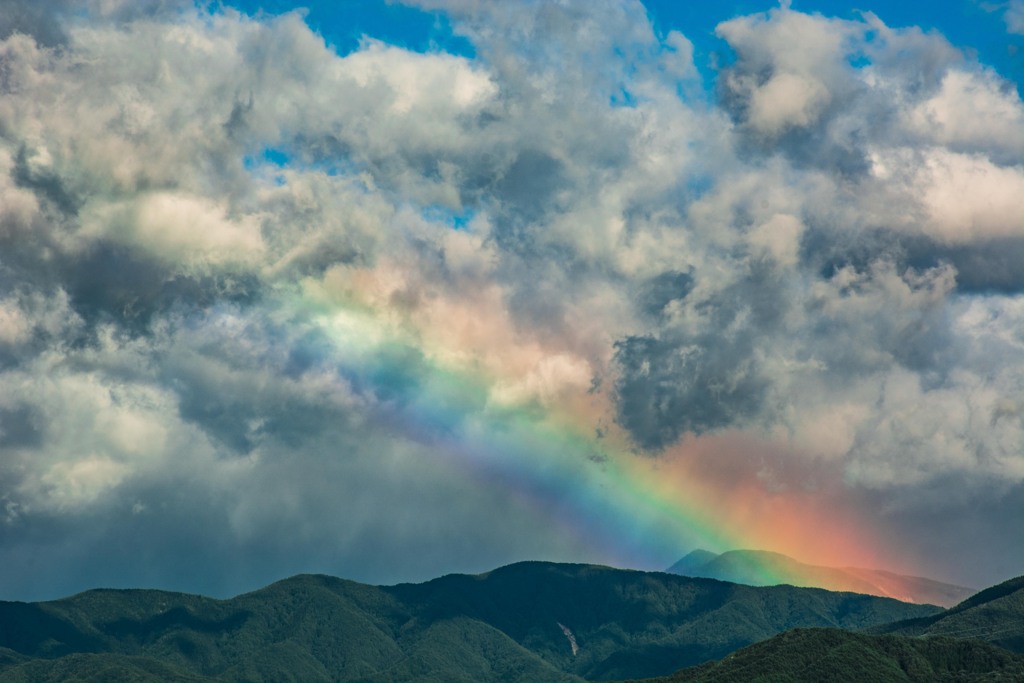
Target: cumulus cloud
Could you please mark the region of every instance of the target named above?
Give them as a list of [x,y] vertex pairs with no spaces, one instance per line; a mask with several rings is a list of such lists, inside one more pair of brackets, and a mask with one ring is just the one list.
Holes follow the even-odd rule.
[[[225,592],[298,571],[329,571],[369,580],[411,579],[531,557],[606,561],[616,556],[593,520],[583,533],[544,521],[571,516],[572,504],[545,482],[554,468],[599,499],[603,442],[626,442],[644,463],[679,458],[724,432],[763,442],[787,456],[792,480],[826,462],[834,483],[894,515],[923,515],[955,481],[955,506],[1011,504],[1022,488],[1022,288],[1024,103],[999,75],[963,55],[938,34],[888,26],[872,14],[845,21],[781,8],[724,22],[716,29],[735,57],[717,76],[717,102],[700,95],[692,43],[681,33],[656,35],[640,2],[485,3],[457,0],[413,4],[446,13],[477,56],[414,52],[367,38],[350,55],[337,55],[295,13],[261,18],[179,2],[97,2],[70,8],[66,2],[12,3],[0,31],[0,556],[36,558],[1,587],[11,595],[38,596],[110,581]],[[601,438],[557,450],[531,435],[565,423]],[[69,566],[83,568],[72,581],[38,565]],[[123,548],[105,559],[88,550],[99,545]],[[202,569],[190,580],[183,551]]]
[[1010,165],[1019,160],[1024,144],[1024,122],[1021,118],[1020,99],[1012,85],[991,72],[972,73],[954,69],[945,74],[939,91],[932,97],[918,104],[910,114],[910,128],[921,137],[950,149],[967,153],[981,153],[998,163]]
[[716,31],[737,51],[740,58],[736,66],[725,74],[724,89],[747,125],[758,135],[773,138],[792,128],[806,128],[817,122],[837,95],[843,94],[841,87],[852,80],[843,68],[843,43],[848,40],[855,25],[845,22],[820,20],[782,7],[764,16],[739,18],[721,24]]

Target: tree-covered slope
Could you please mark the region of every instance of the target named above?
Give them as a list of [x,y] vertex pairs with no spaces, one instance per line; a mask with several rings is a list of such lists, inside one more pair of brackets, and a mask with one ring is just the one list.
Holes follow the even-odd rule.
[[298,576],[229,600],[145,590],[98,590],[46,603],[0,603],[0,675],[5,680],[44,681],[77,677],[83,680],[266,680],[395,682],[404,681],[555,681],[606,680],[660,675],[724,655],[790,628],[820,626],[859,628],[895,620],[930,616],[938,609],[869,596],[785,586],[758,588],[710,580],[580,565],[521,563],[476,576],[454,575],[419,584],[376,587],[324,576]]
[[152,658],[104,653],[75,653],[55,659],[23,659],[18,665],[0,666],[0,679],[5,683],[140,683],[204,683],[215,679],[201,676]]
[[667,677],[648,679],[645,683],[813,683],[825,681],[832,683],[977,683],[992,681],[1024,681],[1024,657],[984,642],[940,637],[918,638],[887,635],[872,635],[832,629],[795,629],[742,649],[718,661],[683,670]]
[[[432,621],[460,613],[491,624],[560,668],[589,679],[603,680],[673,671],[681,662],[696,663],[715,658],[789,628],[801,626],[831,626],[857,628],[886,621],[893,613],[918,610],[933,614],[937,609],[866,596],[784,586],[761,588],[654,573],[633,572],[593,566],[521,563],[478,576],[451,576],[423,584],[387,588],[407,603],[418,605],[422,618]],[[568,628],[579,646],[575,656],[561,626]]]
[[1024,653],[1024,575],[1007,581],[979,592],[953,608],[928,617],[898,622],[873,628],[873,632],[920,636],[943,636],[978,639],[986,641],[1018,653]]

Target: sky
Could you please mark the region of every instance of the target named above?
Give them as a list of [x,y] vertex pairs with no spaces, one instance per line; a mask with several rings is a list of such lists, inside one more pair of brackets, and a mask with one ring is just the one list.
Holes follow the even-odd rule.
[[810,563],[881,568],[980,588],[1024,573],[1024,36],[1024,3],[951,0],[941,2],[643,3],[635,0],[334,2],[142,0],[0,0],[0,567],[0,600],[52,599],[93,587],[150,587],[227,597],[297,573],[319,572],[382,585],[536,559],[662,570],[695,548],[773,550]]

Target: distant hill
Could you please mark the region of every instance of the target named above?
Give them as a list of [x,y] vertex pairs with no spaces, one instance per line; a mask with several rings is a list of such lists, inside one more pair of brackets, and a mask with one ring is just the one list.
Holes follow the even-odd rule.
[[689,553],[666,570],[669,573],[686,576],[702,576],[705,578],[718,578],[699,574],[715,560],[720,557],[720,554],[701,549],[696,549]]
[[658,676],[724,655],[794,627],[862,628],[887,622],[933,616],[937,608],[870,596],[785,586],[755,588],[707,579],[581,565],[521,563],[476,576],[453,575],[420,584],[377,587],[325,576],[298,576],[229,600],[148,590],[95,590],[62,600],[40,603],[0,603],[0,679],[7,681],[117,680],[164,681],[243,680],[360,681],[372,683],[437,680],[450,681],[572,682]]
[[746,683],[754,681],[797,683],[862,683],[874,681],[889,683],[934,683],[944,681],[963,683],[1024,680],[1024,657],[983,642],[942,637],[926,638],[855,633],[834,629],[795,629],[739,650],[720,661],[682,670],[673,675],[644,681],[650,683]]
[[1003,680],[1024,681],[1024,580],[1022,576],[981,591],[952,608],[933,615],[868,628],[865,632],[855,633],[833,629],[795,629],[739,650],[718,661],[684,669],[670,676],[648,679],[643,683],[726,683],[754,681],[785,681],[789,683],[885,681],[929,682],[936,681],[955,681],[962,683]]
[[932,616],[873,628],[872,632],[898,634],[912,636],[945,636],[983,640],[1018,653],[1024,653],[1024,575],[981,591],[953,608]]
[[975,589],[945,583],[922,577],[907,576],[879,570],[846,567],[842,568],[808,565],[780,553],[752,550],[735,550],[717,554],[704,550],[695,550],[668,569],[669,573],[688,576],[712,578],[755,586],[777,585],[781,583],[798,586],[813,586],[838,591],[848,591],[895,598],[902,601],[951,607],[973,594]]

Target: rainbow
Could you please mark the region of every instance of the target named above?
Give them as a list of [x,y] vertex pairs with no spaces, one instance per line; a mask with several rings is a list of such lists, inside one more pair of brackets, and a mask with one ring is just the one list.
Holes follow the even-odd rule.
[[[593,395],[554,410],[541,410],[535,402],[497,403],[491,400],[495,387],[508,380],[469,353],[455,353],[431,339],[430,332],[393,310],[372,305],[350,291],[341,296],[317,283],[308,283],[285,304],[315,328],[331,347],[326,351],[349,383],[376,396],[378,426],[428,447],[442,466],[458,476],[496,482],[533,507],[542,509],[559,531],[593,552],[592,561],[621,566],[661,570],[696,546],[717,552],[750,547],[784,553],[808,563],[874,567],[892,554],[858,510],[843,505],[841,487],[811,491],[771,490],[751,471],[729,471],[733,464],[751,462],[750,454],[765,447],[739,433],[692,439],[656,458],[636,453],[625,437],[613,428],[597,435]],[[764,583],[793,582],[793,575],[775,576],[766,565]],[[814,576],[806,576],[802,585],[816,585]]]

